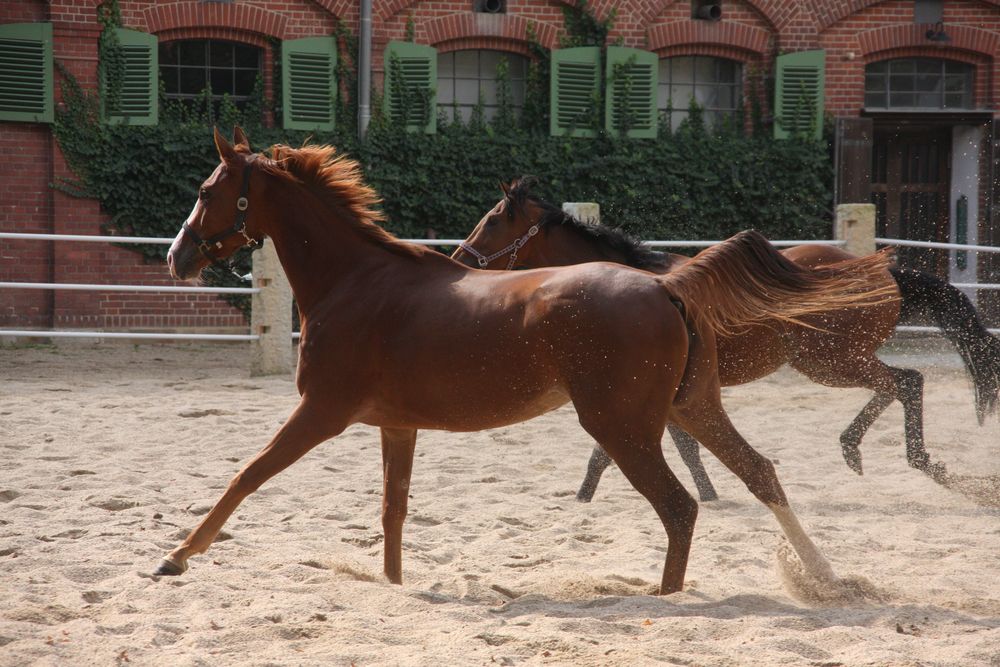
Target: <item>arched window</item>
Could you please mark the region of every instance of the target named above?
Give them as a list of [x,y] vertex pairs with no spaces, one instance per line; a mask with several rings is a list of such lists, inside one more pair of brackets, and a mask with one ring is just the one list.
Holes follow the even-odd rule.
[[911,108],[944,109],[948,108],[973,109],[973,93],[974,67],[969,64],[942,59],[922,58],[905,58],[874,62],[865,67],[865,108]]
[[742,103],[742,63],[727,59],[705,56],[683,56],[660,59],[659,66],[658,107],[662,115],[669,115],[670,128],[675,129],[689,116],[688,110],[692,97],[702,109],[706,123],[716,123],[725,118],[735,119]]
[[242,108],[251,97],[262,68],[262,49],[254,46],[235,42],[219,40],[196,39],[161,42],[159,46],[159,67],[167,98],[175,100],[195,100],[201,97],[203,91],[210,88],[214,100],[218,103],[226,93],[237,106]]
[[489,120],[496,116],[499,105],[498,69],[502,61],[506,63],[511,94],[510,105],[516,112],[523,108],[525,96],[525,84],[528,67],[528,59],[521,55],[492,50],[461,50],[438,54],[437,108],[449,121],[455,119],[456,115],[464,122],[470,121],[473,109],[482,100],[485,119]]

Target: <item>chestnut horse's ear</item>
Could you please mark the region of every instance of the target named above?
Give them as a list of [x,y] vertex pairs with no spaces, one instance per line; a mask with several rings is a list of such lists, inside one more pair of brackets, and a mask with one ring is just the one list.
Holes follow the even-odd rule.
[[504,194],[505,198],[506,197],[510,196],[511,186],[504,182],[500,181],[499,185]]
[[252,152],[250,146],[249,141],[244,131],[238,126],[234,126],[233,135],[233,144],[236,151],[249,153]]
[[220,134],[217,127],[213,128],[215,144],[221,161],[228,163],[237,162],[238,156],[233,146]]

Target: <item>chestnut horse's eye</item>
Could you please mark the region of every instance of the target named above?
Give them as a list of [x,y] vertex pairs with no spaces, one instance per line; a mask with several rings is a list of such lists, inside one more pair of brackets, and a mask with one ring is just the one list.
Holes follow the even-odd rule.
[[199,192],[199,199],[204,202],[210,200],[211,193],[205,188],[201,188]]

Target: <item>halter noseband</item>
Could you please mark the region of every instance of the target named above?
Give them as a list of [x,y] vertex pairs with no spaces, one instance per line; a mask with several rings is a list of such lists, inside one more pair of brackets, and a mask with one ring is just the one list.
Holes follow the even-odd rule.
[[246,233],[246,223],[250,177],[255,156],[248,161],[244,171],[240,194],[236,203],[237,210],[234,224],[229,228],[213,236],[203,240],[186,221],[182,226],[182,232],[189,235],[200,251],[211,263],[216,268],[226,272],[230,272],[240,278],[245,277],[236,270],[231,262],[227,264],[214,255],[211,251],[221,249],[224,240],[236,234],[242,234],[246,241],[245,246],[255,250],[261,248],[264,243],[264,239],[257,240]]
[[509,253],[510,257],[506,270],[511,270],[516,262],[518,250],[524,246],[530,238],[536,235],[539,230],[539,225],[537,223],[528,229],[527,233],[504,248],[488,256],[482,254],[472,246],[464,241],[459,244],[460,248],[476,257],[480,268],[486,268],[492,261]]

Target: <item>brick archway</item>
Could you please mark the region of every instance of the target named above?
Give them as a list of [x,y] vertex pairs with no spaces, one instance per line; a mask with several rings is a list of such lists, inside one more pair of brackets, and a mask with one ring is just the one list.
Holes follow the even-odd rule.
[[526,43],[528,26],[533,25],[537,40],[546,48],[554,48],[557,43],[558,30],[550,24],[533,22],[521,16],[511,15],[492,15],[468,13],[451,15],[429,21],[423,24],[430,45],[435,46],[456,40],[473,41],[477,39],[490,40],[501,40],[522,44]]
[[[822,32],[839,21],[857,12],[885,1],[886,0],[821,0],[813,10],[817,18],[817,32]],[[978,0],[984,4],[996,6],[1000,6],[1000,0]],[[949,25],[945,30],[951,30]]]
[[673,47],[684,45],[710,45],[735,51],[748,51],[761,56],[767,51],[770,34],[763,29],[736,23],[709,23],[702,21],[690,21],[665,24],[654,26],[648,32],[649,49],[656,52]]
[[[787,23],[789,12],[786,8],[780,11],[776,5],[781,4],[780,0],[742,0],[749,6],[758,12],[771,27],[776,30],[783,20]],[[685,0],[658,0],[649,4],[637,12],[644,23],[650,23],[662,14],[665,9],[671,5]]]
[[878,28],[860,33],[857,38],[861,53],[866,58],[871,54],[907,47],[921,48],[924,55],[937,55],[945,57],[957,50],[971,52],[991,57],[1000,50],[1000,34],[967,26],[948,24],[944,29],[951,40],[944,45],[929,41],[926,36],[926,26],[918,24],[910,24]]
[[185,28],[210,28],[232,29],[262,34],[284,39],[288,19],[286,14],[266,10],[256,6],[240,4],[206,3],[193,1],[165,4],[156,4],[142,10],[148,31],[153,34]]

